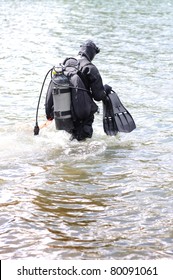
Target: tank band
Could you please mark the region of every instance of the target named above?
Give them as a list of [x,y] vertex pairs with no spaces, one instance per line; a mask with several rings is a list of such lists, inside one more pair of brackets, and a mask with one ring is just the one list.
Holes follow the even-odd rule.
[[54,88],[53,94],[58,94],[65,93],[69,93],[70,91],[70,89],[68,88],[61,89],[57,88]]
[[64,116],[71,115],[71,111],[62,111],[64,112],[59,111],[57,112],[56,110],[55,115],[58,117]]

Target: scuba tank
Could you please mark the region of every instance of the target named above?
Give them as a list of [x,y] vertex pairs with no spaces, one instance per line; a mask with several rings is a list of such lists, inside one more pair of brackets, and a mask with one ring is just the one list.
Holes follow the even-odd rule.
[[[69,81],[67,77],[63,74],[63,69],[60,65],[60,67],[54,67],[49,70],[46,75],[43,82],[40,93],[37,106],[36,113],[36,120],[34,130],[34,135],[38,135],[39,133],[40,128],[38,124],[38,115],[39,107],[43,90],[45,83],[49,73],[51,73],[51,80],[47,91],[46,102],[45,106],[49,106],[51,104],[53,111],[56,129],[59,130],[64,130],[70,133],[71,133],[73,128],[74,128],[73,122],[71,114],[71,91]],[[49,99],[51,100],[47,101],[47,98]]]
[[64,130],[68,132],[71,132],[74,127],[71,112],[71,91],[69,81],[68,79],[63,73],[62,67],[54,67],[53,71],[52,72],[51,86],[53,99],[54,109],[54,115],[55,125],[57,130]]

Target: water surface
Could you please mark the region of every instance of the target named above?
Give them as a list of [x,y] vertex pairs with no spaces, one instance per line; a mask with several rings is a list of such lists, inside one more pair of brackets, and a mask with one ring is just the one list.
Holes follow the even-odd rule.
[[[140,1],[134,0],[124,1],[72,1],[68,0],[34,1],[9,0],[0,2],[0,39],[1,51],[0,58],[1,68],[0,91],[1,96],[0,157],[0,259],[38,258],[61,259],[146,259],[173,258],[173,218],[172,214],[173,202],[172,142],[173,138],[172,95],[173,82],[172,77],[173,46],[172,31],[173,6],[172,1]],[[100,112],[95,118],[93,138],[81,143],[69,140],[69,135],[61,131],[56,131],[54,123],[41,130],[39,136],[33,136],[36,108],[39,94],[43,80],[48,70],[68,56],[76,56],[81,42],[89,38],[94,40],[102,50],[94,61],[102,76],[104,83],[109,83],[117,93],[136,121],[137,129],[129,134],[120,133],[115,137],[109,137],[104,134],[102,126],[102,104],[99,102]],[[39,124],[45,123],[44,103],[46,84],[39,112]]]

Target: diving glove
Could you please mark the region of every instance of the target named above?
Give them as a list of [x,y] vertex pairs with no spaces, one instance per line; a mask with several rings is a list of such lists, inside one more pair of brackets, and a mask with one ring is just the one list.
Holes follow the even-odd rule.
[[107,95],[111,93],[112,89],[113,88],[108,85],[106,83],[104,86],[104,89]]

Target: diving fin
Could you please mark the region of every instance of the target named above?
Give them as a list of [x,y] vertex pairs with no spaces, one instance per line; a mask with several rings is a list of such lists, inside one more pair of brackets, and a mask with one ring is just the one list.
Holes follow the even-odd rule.
[[132,131],[136,128],[136,125],[133,118],[126,108],[124,107],[117,94],[112,89],[111,92],[108,96],[110,100],[111,101],[113,114],[112,117],[116,123],[117,129],[119,132],[123,132],[128,133]]
[[136,125],[133,118],[129,112],[123,105],[118,96],[112,89],[111,92],[107,95],[108,97],[108,102],[104,103],[103,101],[103,127],[104,131],[107,135],[114,136],[119,132],[123,132],[128,133],[132,131],[136,128]]
[[116,124],[114,120],[113,110],[112,107],[110,99],[107,100],[109,101],[105,104],[103,101],[103,128],[105,133],[110,136],[114,136],[118,133],[118,129]]

